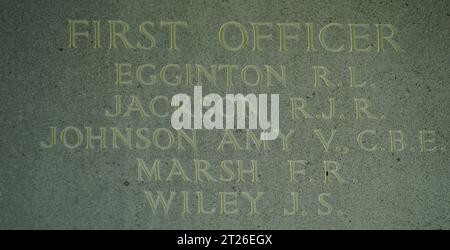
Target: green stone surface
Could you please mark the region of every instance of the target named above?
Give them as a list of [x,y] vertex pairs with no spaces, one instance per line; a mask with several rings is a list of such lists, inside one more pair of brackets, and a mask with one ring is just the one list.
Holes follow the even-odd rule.
[[[17,1],[5,0],[0,3],[1,21],[0,64],[1,86],[0,112],[2,132],[0,154],[0,229],[450,229],[450,157],[449,153],[450,96],[449,77],[450,1],[231,1],[152,1],[146,0],[84,1]],[[269,142],[271,150],[246,150],[246,130],[232,130],[244,150],[235,150],[228,144],[223,151],[217,149],[223,134],[220,130],[197,130],[197,150],[184,143],[184,149],[178,149],[176,132],[171,128],[170,117],[160,118],[153,116],[142,118],[135,112],[129,117],[106,118],[105,111],[114,109],[114,95],[138,96],[147,110],[150,98],[160,95],[170,97],[179,92],[192,95],[193,87],[188,85],[168,86],[159,80],[158,70],[166,64],[217,65],[221,64],[271,66],[277,69],[283,64],[287,69],[287,86],[275,82],[270,87],[263,81],[256,87],[245,85],[235,73],[233,86],[226,86],[223,71],[217,77],[217,85],[204,84],[203,93],[279,93],[281,130],[285,134],[291,129],[296,131],[289,142],[289,150],[283,152],[281,139]],[[148,149],[126,148],[119,140],[120,150],[112,147],[111,136],[107,137],[107,148],[87,149],[85,140],[80,147],[72,149],[59,145],[49,149],[41,147],[41,142],[48,143],[50,126],[60,129],[72,126],[79,128],[85,137],[85,127],[91,127],[97,136],[100,127],[149,128],[150,136],[158,128],[167,128],[175,134],[172,148],[165,151],[152,144]],[[166,178],[175,158],[181,162],[188,176],[194,181],[194,158],[211,162],[210,174],[219,178],[221,160],[233,160],[236,175],[236,160],[242,160],[248,169],[251,160],[258,160],[259,183],[247,181],[183,182],[177,175],[170,181],[138,181],[138,158],[145,160],[150,169],[155,159],[160,159],[162,179]],[[156,42],[152,50],[125,49],[119,41],[117,49],[109,49],[109,20],[121,20],[130,24],[129,39],[134,45],[137,39],[147,43],[137,29],[143,21],[152,21],[155,27],[148,27]],[[151,87],[136,83],[117,87],[114,63],[131,63],[134,71],[140,64],[153,63],[158,81]],[[221,25],[230,21],[240,22],[249,33],[247,48],[234,52],[220,47],[217,35]],[[290,97],[301,97],[308,101],[308,111],[314,116],[329,112],[329,98],[336,98],[336,114],[346,118],[322,119],[292,119]],[[370,52],[350,52],[349,23],[369,24],[369,42],[362,40],[359,46],[370,48]],[[377,52],[376,24],[392,24],[397,30],[394,39],[404,51],[399,53],[386,43],[383,51]],[[154,215],[143,191],[177,192],[167,215],[160,207]],[[86,20],[90,22],[90,39],[77,37],[77,48],[69,48],[68,20]],[[344,86],[314,88],[314,66],[327,66],[332,81],[341,82]],[[288,51],[280,51],[278,23],[296,23],[301,25],[297,32],[289,28],[289,34],[298,34],[300,39],[287,41]],[[236,192],[239,212],[235,214],[221,214],[219,192]],[[261,28],[261,34],[272,33],[272,40],[260,40],[261,51],[253,51],[252,23],[272,23],[272,28]],[[184,21],[189,26],[177,28],[177,51],[170,51],[168,27],[160,28],[160,21]],[[369,109],[380,119],[355,119],[354,98],[366,98],[370,103]],[[344,52],[328,52],[319,45],[319,29],[329,23],[340,23],[344,28],[331,28],[325,39],[333,49],[344,44]],[[339,172],[348,183],[340,183],[331,175],[329,183],[324,183],[324,160],[340,162]],[[289,182],[289,160],[306,160],[306,176],[297,175],[298,182]],[[386,150],[363,151],[357,142],[358,132],[375,129],[376,135],[367,135],[366,147],[377,143]],[[390,130],[401,130],[404,136],[404,151],[390,152]],[[250,205],[240,192],[266,192],[257,203],[258,214],[249,215]],[[196,191],[204,191],[206,209],[216,207],[215,215],[197,214]],[[432,152],[421,152],[420,130],[434,131],[435,141],[425,143]],[[306,23],[313,23],[316,52],[307,52]],[[365,88],[349,88],[349,66],[355,66],[357,81],[368,81]],[[327,140],[333,128],[337,131],[327,153],[313,129],[320,129]],[[300,212],[295,215],[284,215],[283,211],[292,207],[291,192],[299,192]],[[93,24],[95,20],[100,21],[102,48],[93,49]],[[182,215],[182,191],[190,192],[190,214]],[[322,192],[330,195],[324,199],[333,207],[329,215],[318,214],[328,209],[317,199]],[[239,45],[239,33],[230,29],[229,44]],[[160,110],[170,112],[172,108],[159,105]],[[161,141],[164,146],[167,141],[163,135]]]

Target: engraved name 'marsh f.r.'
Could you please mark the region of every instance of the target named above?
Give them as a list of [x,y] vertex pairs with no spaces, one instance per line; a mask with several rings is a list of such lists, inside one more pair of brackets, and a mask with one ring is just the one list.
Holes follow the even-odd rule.
[[[279,94],[271,94],[270,107],[270,121],[268,117],[268,101],[267,94],[259,94],[258,97],[254,94],[249,94],[245,96],[242,94],[225,94],[225,113],[224,110],[224,100],[220,95],[212,93],[203,97],[201,86],[194,86],[194,92],[193,111],[192,113],[191,97],[186,94],[177,94],[172,97],[171,105],[179,108],[173,112],[171,119],[171,124],[174,129],[192,129],[192,117],[193,119],[193,129],[259,129],[265,130],[260,135],[260,140],[273,140],[277,138],[279,134]],[[203,107],[210,108],[203,114]],[[246,126],[247,115],[247,106],[248,108],[248,126]]]

